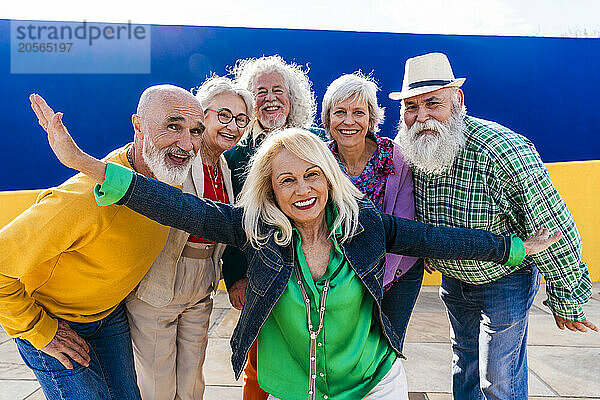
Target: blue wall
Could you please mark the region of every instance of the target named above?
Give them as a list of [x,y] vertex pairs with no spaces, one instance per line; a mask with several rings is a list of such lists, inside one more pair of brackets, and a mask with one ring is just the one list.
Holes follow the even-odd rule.
[[49,150],[44,135],[29,107],[28,96],[33,91],[43,95],[55,109],[65,113],[64,121],[82,148],[99,157],[132,139],[130,117],[144,88],[158,83],[170,83],[187,88],[199,85],[209,72],[226,74],[226,67],[234,64],[236,59],[277,53],[286,59],[310,66],[310,74],[319,103],[328,83],[340,75],[360,69],[364,72],[372,72],[383,88],[379,101],[387,109],[383,135],[392,136],[398,120],[398,103],[387,99],[387,92],[400,89],[405,58],[433,51],[443,51],[450,57],[456,77],[467,77],[464,88],[469,114],[497,121],[532,139],[546,162],[600,159],[600,99],[600,39],[463,36],[368,33],[325,31],[204,27],[153,26],[151,34],[152,74],[123,75],[111,74],[10,74],[10,21],[0,19],[0,124],[3,140],[0,149],[0,190],[32,189],[56,185],[72,175],[72,171],[60,165]]

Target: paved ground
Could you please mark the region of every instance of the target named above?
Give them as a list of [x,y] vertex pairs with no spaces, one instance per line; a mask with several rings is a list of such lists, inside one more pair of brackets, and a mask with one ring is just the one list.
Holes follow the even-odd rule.
[[[530,318],[530,335],[528,343],[529,361],[530,399],[600,399],[600,334],[580,334],[559,331],[554,325],[553,319],[541,302],[545,297],[543,290],[537,296]],[[405,363],[412,400],[450,400],[450,364],[451,354],[448,336],[448,322],[435,287],[423,287],[408,329],[405,352],[408,359]],[[219,292],[216,297],[209,335],[210,335],[205,370],[207,385],[205,400],[237,400],[241,398],[240,382],[234,380],[230,364],[229,338],[237,320],[239,313],[230,306],[225,292]],[[0,329],[0,400],[44,400],[43,395],[33,375],[23,364],[13,343],[4,332]],[[594,283],[594,297],[585,307],[589,320],[600,324],[600,283]]]

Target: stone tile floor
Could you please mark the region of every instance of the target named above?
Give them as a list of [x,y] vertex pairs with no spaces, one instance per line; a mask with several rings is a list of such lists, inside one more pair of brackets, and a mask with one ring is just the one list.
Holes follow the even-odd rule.
[[[545,294],[542,288],[534,304],[530,317],[530,332],[528,344],[530,391],[530,400],[571,399],[600,399],[600,333],[579,334],[559,331],[554,325],[553,318],[542,304]],[[408,329],[405,347],[406,360],[404,365],[407,372],[411,400],[450,400],[450,368],[451,352],[448,336],[449,326],[442,304],[437,295],[437,287],[423,287]],[[204,369],[207,385],[205,400],[236,400],[241,398],[241,382],[234,379],[230,363],[229,339],[239,315],[238,311],[231,308],[226,293],[221,291],[216,296],[210,325],[207,358]],[[11,339],[0,328],[0,400],[45,400],[34,376],[23,364]],[[600,281],[594,284],[594,296],[585,307],[589,319],[598,325],[600,321]]]

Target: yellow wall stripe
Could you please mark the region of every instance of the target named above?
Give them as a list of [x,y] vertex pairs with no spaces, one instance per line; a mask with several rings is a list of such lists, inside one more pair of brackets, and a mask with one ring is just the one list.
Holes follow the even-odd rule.
[[[556,187],[568,206],[576,222],[583,240],[583,260],[587,263],[593,281],[600,281],[600,166],[600,160],[590,161],[562,162],[546,164]],[[26,209],[34,202],[40,190],[27,190],[23,191],[14,191],[0,192],[0,227],[4,226]],[[423,285],[439,285],[441,281],[441,276],[438,272],[431,275],[426,273]]]

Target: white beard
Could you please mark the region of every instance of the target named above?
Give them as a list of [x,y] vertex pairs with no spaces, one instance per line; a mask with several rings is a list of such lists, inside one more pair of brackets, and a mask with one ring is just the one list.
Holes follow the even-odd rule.
[[[283,114],[278,114],[274,116],[265,120],[260,120],[261,125],[266,129],[270,131],[282,128],[286,124],[287,116]],[[274,101],[270,102],[266,102],[260,107],[259,112],[268,107],[273,106],[278,106],[283,107],[283,104],[278,101]]]
[[[143,141],[143,146],[142,155],[143,159],[155,177],[157,179],[170,185],[174,185],[179,186],[183,184],[191,167],[195,154],[193,150],[187,152],[181,149],[177,145],[170,146],[160,150],[156,148],[151,139],[146,135]],[[169,154],[190,155],[190,157],[184,165],[179,166],[167,164],[165,157]]]
[[[403,121],[399,124],[398,133],[395,140],[400,146],[404,157],[409,163],[422,172],[433,174],[439,174],[445,171],[451,167],[458,152],[465,145],[466,139],[464,132],[464,122],[463,118],[464,114],[460,109],[453,111],[451,116],[444,124],[432,118],[423,123],[416,121],[409,129]],[[424,130],[433,130],[438,134],[418,134]]]

